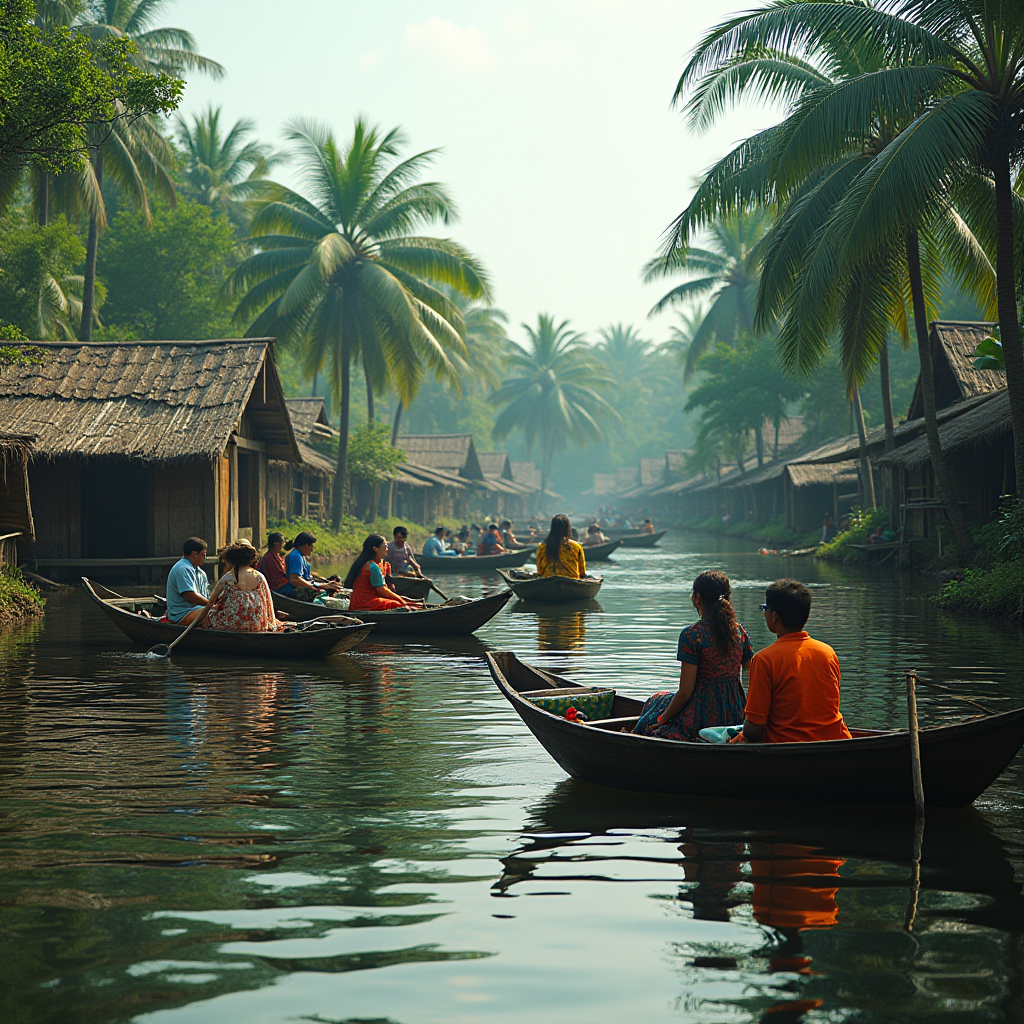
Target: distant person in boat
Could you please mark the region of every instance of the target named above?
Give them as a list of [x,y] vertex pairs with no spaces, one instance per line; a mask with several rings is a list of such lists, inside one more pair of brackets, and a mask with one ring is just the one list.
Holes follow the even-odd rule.
[[835,538],[836,534],[835,522],[831,514],[826,513],[824,517],[822,533],[820,543],[825,544],[829,543]]
[[399,575],[405,573],[422,577],[422,571],[415,557],[414,550],[408,542],[408,529],[401,525],[395,527],[393,531],[393,540],[387,543],[386,559],[394,575]]
[[880,544],[885,542],[884,534],[885,532],[883,528],[879,526],[867,536],[867,543],[871,545]]
[[268,534],[267,543],[267,550],[258,563],[257,569],[265,578],[271,591],[279,590],[287,585],[288,581],[283,550],[286,542],[283,534],[275,531]]
[[422,606],[422,602],[414,601],[401,597],[386,584],[391,574],[391,567],[385,560],[387,545],[383,536],[371,534],[364,540],[361,552],[345,577],[344,586],[351,589],[349,611],[387,611],[405,608],[417,608]]
[[166,586],[167,617],[171,622],[189,625],[204,610],[209,601],[210,593],[209,580],[202,566],[207,558],[207,543],[199,537],[190,537],[183,544],[183,555],[172,567],[169,573]]
[[288,582],[278,590],[281,594],[301,601],[312,602],[319,593],[335,594],[341,586],[335,581],[320,583],[313,580],[309,559],[312,554],[317,538],[307,531],[302,531],[290,542],[286,543],[285,569]]
[[518,540],[513,531],[513,522],[505,518],[500,524],[500,534],[501,542],[506,550],[520,550],[528,546],[527,544]]
[[676,740],[697,740],[701,729],[717,726],[730,726],[742,720],[744,704],[741,671],[750,664],[754,652],[747,632],[737,621],[731,601],[731,585],[727,576],[717,569],[700,573],[693,582],[691,601],[700,618],[696,623],[683,629],[679,637],[677,655],[681,668],[678,690],[655,693],[645,702],[638,722],[633,731],[638,734]]
[[445,526],[438,526],[435,530],[433,535],[425,542],[422,553],[425,556],[432,557],[449,556],[453,557],[457,556],[457,552],[446,547],[444,540],[445,530]]
[[606,543],[608,539],[603,533],[599,525],[592,522],[588,528],[587,533],[582,543],[584,547],[589,546],[593,546]]
[[274,632],[286,627],[275,612],[268,580],[255,567],[259,554],[250,542],[244,539],[235,542],[221,550],[218,555],[228,569],[212,590],[207,615],[207,626],[214,630],[238,632]]
[[551,518],[549,533],[538,549],[536,557],[538,575],[543,577],[558,576],[579,579],[586,575],[586,564],[583,546],[571,538],[571,525],[567,516],[559,514]]
[[774,644],[758,652],[751,661],[743,731],[730,742],[769,743],[808,742],[851,738],[840,711],[840,663],[835,651],[828,645],[811,638],[804,628],[811,611],[811,593],[803,583],[784,579],[771,584],[766,591],[766,600],[762,607],[766,626],[777,638]]
[[451,545],[451,549],[458,555],[465,555],[469,549],[470,545],[470,534],[468,526],[463,525]]
[[639,529],[641,534],[653,534],[655,530],[654,524],[650,518],[646,518]]
[[502,545],[498,525],[495,523],[491,523],[482,535],[477,548],[477,555],[482,556],[500,554],[505,553],[505,549]]

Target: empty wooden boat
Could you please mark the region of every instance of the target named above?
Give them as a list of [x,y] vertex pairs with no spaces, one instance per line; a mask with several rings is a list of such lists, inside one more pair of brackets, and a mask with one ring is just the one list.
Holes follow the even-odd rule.
[[511,591],[520,599],[538,602],[559,603],[590,600],[596,596],[604,580],[599,577],[586,577],[579,579],[555,576],[545,577],[522,570],[497,569]]
[[608,559],[610,555],[622,545],[621,539],[612,539],[600,544],[590,545],[591,546],[583,545],[584,554],[588,564],[593,561],[602,561]]
[[[521,662],[510,651],[486,654],[489,671],[499,689],[546,750],[569,775],[596,784],[626,790],[712,798],[913,805],[909,734],[902,730],[852,730],[853,739],[810,743],[770,744],[718,744],[663,739],[632,734],[643,702],[615,694],[609,718],[577,725],[530,702],[529,693],[565,688],[568,696],[593,690]],[[920,745],[926,803],[937,806],[969,806],[1000,776],[1024,744],[1024,707],[1006,712],[975,717],[956,724],[921,728]]]
[[[386,635],[390,636],[434,634],[438,635],[469,634],[482,627],[500,611],[512,596],[510,591],[504,589],[494,594],[461,604],[432,605],[419,610],[407,611],[354,611],[342,613],[375,625],[375,636]],[[331,612],[319,606],[295,600],[275,593],[273,599],[275,607],[298,621],[306,621]]]
[[475,555],[451,556],[438,556],[416,555],[417,560],[423,570],[433,573],[468,573],[492,570],[498,568],[507,568],[523,566],[533,555],[537,547],[531,547],[495,555],[479,556]]
[[[269,657],[297,660],[316,659],[344,652],[364,640],[375,627],[370,623],[362,622],[356,625],[331,625],[321,629],[291,630],[276,632],[233,632],[203,628],[194,628],[176,649],[183,652],[202,652],[258,658]],[[165,605],[154,597],[119,597],[83,577],[82,582],[87,593],[113,624],[133,642],[147,648],[159,644],[168,644],[184,632],[186,627],[179,624],[160,622],[158,618],[139,614],[142,610],[156,616],[164,614]]]
[[620,538],[621,542],[623,548],[649,548],[654,546],[660,541],[668,530],[662,530],[654,533],[640,533],[627,535]]

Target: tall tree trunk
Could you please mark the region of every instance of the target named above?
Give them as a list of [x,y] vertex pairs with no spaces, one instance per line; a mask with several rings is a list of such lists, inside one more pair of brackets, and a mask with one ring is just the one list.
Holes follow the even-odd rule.
[[893,451],[895,447],[894,434],[894,420],[892,404],[888,342],[884,342],[879,353],[879,365],[882,409],[885,432],[885,453]]
[[[334,483],[334,494],[332,514],[332,527],[337,532],[340,528],[342,518],[346,511],[345,506],[347,487],[347,464],[350,411],[350,363],[348,338],[352,336],[348,328],[348,318],[343,312],[342,337],[340,346],[341,370],[341,391],[339,436],[337,470]],[[347,303],[344,312],[348,311]]]
[[[91,341],[93,327],[96,273],[99,229],[98,216],[91,212],[89,220],[86,261],[83,290],[82,317],[80,331],[80,339],[84,342]],[[102,150],[98,150],[95,159],[95,176],[98,189],[102,190],[103,172],[103,159]]]
[[317,395],[318,385],[318,379],[319,371],[315,371],[313,377],[311,387],[311,397],[320,397]]
[[873,509],[877,506],[871,462],[868,455],[866,433],[863,411],[859,389],[854,389],[851,396],[851,401],[859,442],[858,451],[863,499],[869,509]]
[[368,420],[369,424],[375,422],[375,400],[373,390],[370,382],[367,378],[366,385]]
[[1009,157],[1002,152],[994,165],[996,208],[996,263],[998,312],[1001,342],[1004,356],[1014,441],[1015,490],[1019,496],[1024,485],[1024,353],[1018,316],[1014,251],[1014,232],[1013,201]]
[[41,172],[39,203],[38,220],[39,225],[44,227],[48,225],[49,206],[50,176],[46,171]]
[[764,451],[763,426],[759,424],[755,429],[755,442],[758,467],[761,468],[764,462]]
[[399,428],[404,406],[401,400],[399,400],[393,421],[391,439],[391,443],[393,447],[397,445],[397,441],[399,433]]
[[907,237],[907,261],[913,304],[915,330],[920,364],[921,386],[929,454],[938,496],[953,530],[961,558],[969,557],[974,548],[941,446],[937,421],[933,363],[931,355],[920,262],[919,238],[917,228],[910,228]]
[[779,445],[780,425],[780,421],[775,421],[774,426],[773,460],[776,461],[779,455]]

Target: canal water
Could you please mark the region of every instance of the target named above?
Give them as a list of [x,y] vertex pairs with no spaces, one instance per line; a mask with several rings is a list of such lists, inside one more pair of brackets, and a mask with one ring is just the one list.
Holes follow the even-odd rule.
[[[1024,703],[1024,636],[1012,626],[945,616],[928,600],[935,587],[925,579],[758,555],[741,543],[670,531],[658,549],[617,553],[597,603],[554,615],[511,604],[473,639],[362,647],[351,656],[294,666],[182,656],[161,663],[140,659],[79,591],[51,597],[45,621],[0,637],[0,1017],[6,1022],[116,1022],[259,1024],[299,1021],[411,1024],[489,1022],[755,1021],[1018,1022],[1024,1018],[1024,761],[1019,758],[971,811],[928,815],[918,889],[913,884],[913,826],[902,814],[839,808],[807,810],[632,796],[567,780],[492,685],[480,658],[487,649],[511,649],[523,658],[636,697],[675,684],[675,637],[692,616],[688,584],[701,569],[719,566],[732,576],[738,613],[759,648],[770,640],[757,609],[768,581],[798,575],[814,587],[813,634],[835,645],[843,662],[843,711],[858,726],[904,725],[903,671],[910,666],[997,711]],[[919,704],[925,725],[973,713],[971,706],[924,690]],[[472,596],[498,587],[498,577],[452,576],[441,589]]]

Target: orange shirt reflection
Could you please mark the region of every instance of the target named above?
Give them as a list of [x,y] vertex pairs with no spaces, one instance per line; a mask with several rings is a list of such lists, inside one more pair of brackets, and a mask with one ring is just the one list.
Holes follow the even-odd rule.
[[[839,870],[846,860],[817,856],[814,848],[789,844],[773,844],[765,846],[751,846],[751,871],[754,888],[752,902],[753,915],[760,924],[786,931],[814,928],[829,928],[838,923],[838,907],[835,897],[839,886],[807,884],[813,879],[839,878]],[[753,859],[759,856],[767,859]]]

